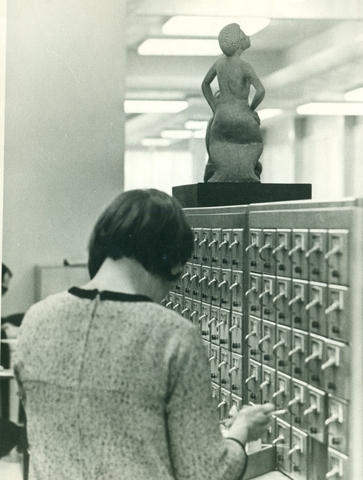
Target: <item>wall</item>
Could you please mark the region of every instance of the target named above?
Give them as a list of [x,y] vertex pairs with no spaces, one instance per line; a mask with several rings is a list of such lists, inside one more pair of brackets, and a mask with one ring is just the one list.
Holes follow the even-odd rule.
[[148,150],[127,150],[125,153],[125,190],[129,190],[135,188],[156,188],[166,192],[172,195],[172,187],[180,185],[197,183],[203,181],[204,170],[207,159],[207,155],[204,138],[193,138],[187,141],[181,142],[183,146],[179,149],[167,147],[163,148],[151,148]]
[[363,175],[363,117],[323,116],[295,117],[287,115],[269,120],[264,126],[264,150],[261,160],[264,169],[261,179],[264,183],[312,183],[313,200],[337,200],[344,197],[363,197],[363,184],[361,180]]
[[264,149],[260,159],[263,166],[261,181],[264,183],[295,183],[295,163],[294,144],[295,140],[294,121],[293,117],[289,116],[280,116],[262,122],[263,130],[263,135]]
[[162,151],[158,150],[142,151],[134,150],[136,151],[126,151],[125,158],[125,190],[137,188],[156,188],[171,194],[173,186],[186,184],[195,183],[193,172],[193,164],[194,160],[191,153],[187,150],[175,151]]
[[348,133],[347,131],[346,154],[346,185],[345,183],[346,192],[352,196],[358,196],[363,197],[363,117],[357,117],[347,124]]
[[123,134],[124,62],[125,2],[108,0],[106,9],[99,0],[28,0],[14,0],[8,2],[7,25],[4,209],[3,261],[10,267],[14,274],[10,290],[3,301],[3,315],[24,310],[34,302],[34,264],[61,263],[64,258],[85,259],[88,237],[97,215],[115,194],[123,190]]
[[320,116],[307,117],[297,118],[295,125],[296,129],[296,180],[300,182],[308,182],[313,184],[313,199],[328,199],[330,200],[345,197],[344,186],[344,117],[328,116],[324,117]]

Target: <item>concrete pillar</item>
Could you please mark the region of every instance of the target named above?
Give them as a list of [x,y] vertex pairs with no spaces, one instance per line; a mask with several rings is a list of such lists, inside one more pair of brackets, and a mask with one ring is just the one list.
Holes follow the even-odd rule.
[[14,273],[10,290],[3,300],[3,314],[20,312],[34,302],[34,265],[61,263],[64,258],[86,259],[86,249],[90,231],[99,213],[110,200],[123,189],[124,119],[123,113],[126,15],[125,2],[118,0],[103,2],[96,0],[10,0],[7,6],[7,38],[6,55],[4,205],[3,260]]

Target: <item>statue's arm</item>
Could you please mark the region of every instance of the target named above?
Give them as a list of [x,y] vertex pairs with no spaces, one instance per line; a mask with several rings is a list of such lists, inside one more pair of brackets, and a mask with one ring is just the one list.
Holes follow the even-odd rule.
[[264,98],[265,94],[265,89],[261,81],[258,77],[251,65],[248,65],[248,74],[250,82],[255,89],[255,94],[251,103],[250,107],[253,112],[260,104]]
[[215,64],[213,64],[213,65],[207,73],[202,83],[202,91],[204,96],[212,110],[214,114],[215,113],[216,105],[215,99],[211,88],[210,85],[216,76],[217,74]]

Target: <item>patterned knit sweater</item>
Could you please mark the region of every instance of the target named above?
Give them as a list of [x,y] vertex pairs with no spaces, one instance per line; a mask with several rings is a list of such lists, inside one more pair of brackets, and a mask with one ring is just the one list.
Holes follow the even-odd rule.
[[212,403],[207,356],[201,339],[193,325],[176,313],[150,301],[147,297],[96,290],[84,290],[74,287],[68,291],[53,295],[31,307],[23,319],[16,356],[15,369],[21,397],[25,405],[30,451],[30,480],[232,480],[241,478],[246,460],[243,450],[236,441],[222,438],[216,410]]

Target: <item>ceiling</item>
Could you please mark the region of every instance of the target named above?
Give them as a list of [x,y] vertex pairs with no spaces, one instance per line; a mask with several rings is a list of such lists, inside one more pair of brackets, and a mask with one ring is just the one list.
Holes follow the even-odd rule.
[[[295,112],[296,106],[313,101],[343,101],[345,92],[363,86],[363,0],[288,0],[127,0],[127,55],[126,98],[131,99],[173,99],[188,100],[188,109],[176,114],[131,114],[126,116],[126,149],[142,149],[141,140],[145,137],[159,137],[162,129],[183,129],[186,120],[206,120],[210,118],[211,112],[201,93],[200,85],[206,73],[214,61],[215,56],[144,56],[138,54],[137,48],[146,39],[163,37],[161,26],[174,15],[206,15],[236,17],[268,17],[272,20],[267,27],[251,37],[251,48],[242,54],[242,58],[251,64],[265,86],[266,96],[259,108],[280,108],[288,113]],[[187,148],[186,140],[173,143],[174,148]]]

